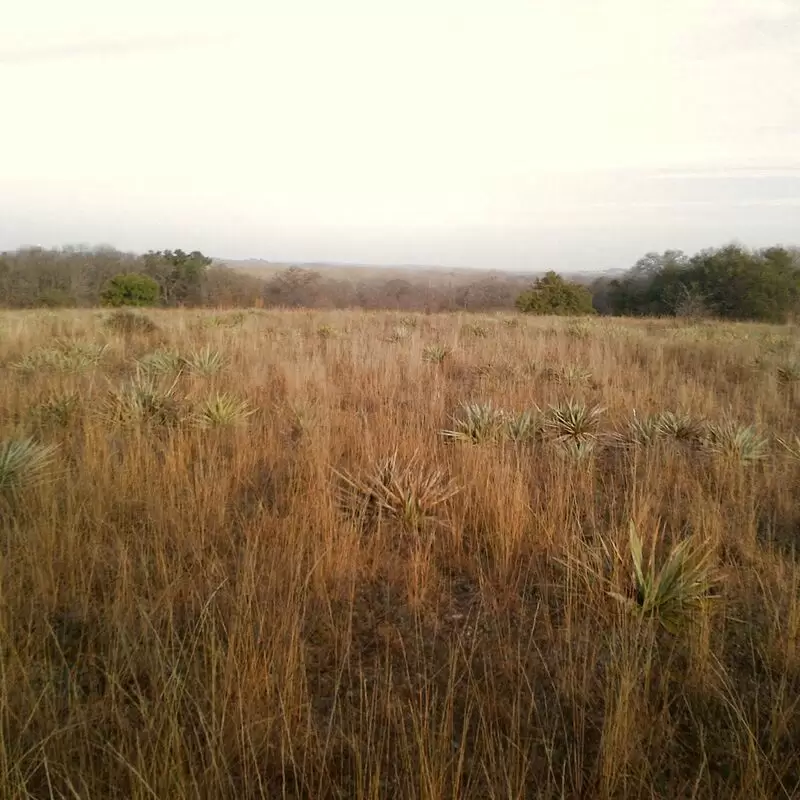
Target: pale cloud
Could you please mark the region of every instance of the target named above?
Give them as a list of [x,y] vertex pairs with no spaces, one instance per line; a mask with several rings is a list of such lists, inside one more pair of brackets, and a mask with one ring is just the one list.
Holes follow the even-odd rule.
[[5,65],[58,61],[79,58],[100,58],[104,59],[137,55],[145,55],[156,52],[169,52],[188,47],[199,47],[224,41],[224,37],[216,37],[212,35],[188,37],[177,35],[106,38],[59,42],[18,46],[5,49],[0,48],[0,65]]
[[[800,195],[798,180],[784,180],[800,171],[800,103],[793,76],[800,74],[800,4],[791,0],[461,0],[408,0],[404,4],[361,0],[279,2],[147,0],[121,8],[99,0],[42,0],[15,4],[0,35],[0,86],[8,119],[0,133],[0,248],[34,237],[42,241],[124,238],[134,248],[201,240],[211,252],[234,249],[265,257],[295,246],[296,256],[344,258],[414,261],[412,242],[418,242],[419,260],[475,263],[497,252],[497,265],[523,266],[545,253],[550,230],[575,232],[563,247],[608,250],[596,233],[603,226],[613,229],[621,258],[649,237],[710,244],[725,230],[755,243],[796,230],[786,215]],[[704,209],[703,218],[686,219],[683,209]]]

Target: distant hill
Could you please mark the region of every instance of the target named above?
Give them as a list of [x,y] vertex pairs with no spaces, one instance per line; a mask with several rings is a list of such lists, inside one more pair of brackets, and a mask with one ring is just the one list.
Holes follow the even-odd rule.
[[[438,266],[402,265],[379,265],[327,262],[275,262],[262,259],[215,259],[215,263],[226,266],[256,277],[267,279],[276,273],[291,267],[297,267],[318,272],[328,278],[352,282],[401,279],[416,283],[426,282],[432,285],[463,285],[493,277],[517,284],[530,283],[548,270],[529,271],[491,270],[483,268],[458,268]],[[625,270],[612,270],[605,273],[595,272],[564,272],[564,276],[575,281],[589,284],[602,274],[610,276],[622,274]]]
[[275,262],[262,259],[215,259],[216,263],[265,279],[276,273],[291,267],[313,270],[333,279],[351,281],[365,281],[402,279],[414,282],[426,281],[435,284],[463,284],[485,279],[491,276],[523,282],[535,279],[541,272],[517,272],[471,268],[454,268],[437,266],[399,265],[386,266],[382,265],[324,262]]

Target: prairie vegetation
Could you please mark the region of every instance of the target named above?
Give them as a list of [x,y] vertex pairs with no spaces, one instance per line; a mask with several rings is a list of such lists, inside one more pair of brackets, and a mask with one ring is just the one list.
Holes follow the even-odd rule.
[[800,444],[797,439],[800,339],[792,326],[503,316],[414,315],[338,311],[146,312],[86,311],[6,312],[0,318],[0,790],[2,798],[504,798],[792,798],[800,796]]

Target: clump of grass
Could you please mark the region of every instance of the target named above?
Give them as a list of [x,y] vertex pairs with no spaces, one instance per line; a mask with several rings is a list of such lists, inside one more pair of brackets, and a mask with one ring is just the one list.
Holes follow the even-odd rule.
[[697,419],[686,413],[666,411],[661,413],[658,418],[658,425],[661,436],[682,443],[700,443],[705,433],[705,423],[701,420]]
[[779,444],[793,460],[800,461],[800,436],[795,435],[792,439],[785,439],[781,437],[777,437],[776,440]]
[[418,324],[418,318],[413,315],[404,315],[399,320],[399,326],[413,330],[417,328]]
[[244,323],[247,317],[247,313],[240,311],[209,317],[208,324],[212,326],[232,328],[240,326]]
[[617,439],[620,443],[646,447],[655,445],[663,436],[661,425],[661,416],[657,414],[644,416],[638,416],[635,410],[624,431],[617,435]]
[[206,346],[200,350],[195,351],[183,358],[183,365],[190,373],[206,377],[212,376],[220,372],[226,365],[226,360],[221,351],[212,349],[210,346]]
[[479,444],[496,439],[500,434],[506,422],[506,413],[490,403],[463,403],[460,407],[458,413],[452,417],[453,428],[440,431],[442,436],[453,440]]
[[137,368],[146,373],[154,375],[165,375],[174,374],[180,372],[184,365],[183,360],[177,351],[164,349],[154,351],[143,356],[137,361]]
[[731,419],[725,419],[721,422],[708,425],[704,444],[709,451],[721,458],[742,464],[747,465],[763,460],[768,455],[768,443],[753,426],[742,425]]
[[568,438],[564,440],[557,440],[554,444],[554,449],[557,455],[569,461],[578,463],[589,461],[596,451],[596,439],[584,439]]
[[461,491],[440,469],[422,464],[417,452],[407,461],[402,461],[395,450],[389,457],[377,462],[367,474],[358,478],[345,471],[334,471],[340,481],[338,494],[340,503],[347,513],[362,521],[379,519],[384,516],[394,519],[409,531],[418,531],[426,524],[440,521],[436,513],[442,505]]
[[12,495],[43,480],[53,463],[57,445],[44,444],[38,443],[31,438],[10,439],[0,443],[0,493],[7,495]]
[[566,332],[571,338],[581,340],[587,340],[591,335],[591,326],[584,321],[578,320],[573,320],[567,325]]
[[463,325],[461,330],[462,334],[476,338],[487,338],[490,332],[487,326],[475,323]]
[[75,391],[63,394],[52,396],[32,409],[32,417],[40,426],[67,427],[74,418],[76,413],[80,407],[80,397]]
[[105,414],[110,421],[127,425],[151,424],[169,426],[178,424],[183,417],[180,403],[177,396],[177,380],[168,385],[158,381],[151,376],[140,373],[117,389],[111,391],[105,405]]
[[332,326],[325,324],[326,325],[321,325],[317,328],[316,333],[317,337],[323,340],[333,339],[336,335],[336,331]]
[[158,326],[148,317],[140,312],[136,312],[126,309],[120,309],[111,313],[104,323],[108,329],[116,333],[127,336],[152,334],[158,330]]
[[545,421],[545,428],[553,436],[556,441],[574,440],[579,441],[585,441],[596,436],[599,421],[604,411],[602,407],[595,405],[588,405],[579,401],[571,400],[549,408]]
[[645,563],[642,541],[632,522],[629,528],[629,547],[633,570],[633,599],[612,592],[616,599],[636,607],[643,616],[654,619],[671,633],[678,634],[682,628],[694,620],[710,597],[714,576],[712,560],[713,552],[708,546],[692,539],[685,539],[671,549],[660,568],[656,567],[655,558],[656,540],[654,536],[649,558]]
[[516,444],[526,443],[535,440],[543,431],[543,421],[541,413],[538,408],[533,410],[528,410],[517,413],[510,412],[505,414],[500,428],[501,434],[504,438]]
[[440,344],[432,344],[427,346],[423,349],[422,356],[423,360],[429,363],[437,364],[441,364],[452,352],[451,348]]
[[41,371],[79,372],[96,367],[101,361],[107,350],[107,345],[101,345],[92,343],[74,342],[60,342],[53,346],[37,349],[26,355],[19,361],[12,365],[17,371],[30,373]]
[[406,326],[401,325],[394,328],[387,338],[390,343],[398,343],[407,340],[411,335],[412,329]]
[[578,365],[568,365],[557,368],[547,368],[544,375],[555,383],[571,386],[583,385],[589,383],[592,378],[592,372]]
[[795,361],[791,361],[781,365],[777,369],[777,376],[779,383],[786,385],[797,383],[800,379],[800,362]]
[[213,394],[202,403],[194,416],[195,421],[200,427],[209,428],[234,427],[243,425],[254,412],[246,401],[224,392]]

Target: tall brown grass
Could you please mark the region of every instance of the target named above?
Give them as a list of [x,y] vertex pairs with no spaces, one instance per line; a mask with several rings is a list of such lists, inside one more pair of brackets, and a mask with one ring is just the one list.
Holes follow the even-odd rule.
[[[536,798],[800,798],[800,464],[783,442],[797,435],[798,389],[778,376],[800,344],[794,329],[712,324],[420,316],[415,323],[387,313],[253,312],[229,320],[193,312],[153,312],[154,332],[106,327],[102,311],[0,315],[0,442],[29,437],[58,449],[44,474],[0,498],[0,792],[2,798]],[[591,449],[564,448],[542,431],[522,442],[501,437],[475,444],[442,437],[463,402],[489,403],[510,413],[569,402],[602,407]],[[713,566],[713,597],[695,598],[683,622],[667,631],[656,616],[640,613],[629,544],[632,523],[649,558],[662,565],[687,536],[700,543]],[[634,409],[638,418],[670,410],[703,421],[753,425],[770,444],[765,458],[726,459],[700,441],[667,437],[637,446],[624,440]],[[71,352],[75,342],[109,345],[94,362],[23,359],[45,348]],[[118,400],[144,379],[164,404],[134,411]],[[196,423],[222,396],[242,413],[217,408],[214,425]],[[220,369],[198,369],[191,355],[220,353]],[[434,477],[398,488],[409,477],[391,459]],[[360,500],[343,503],[341,475],[346,475]],[[449,348],[441,360],[423,357],[431,345]],[[171,355],[138,362],[158,349]]]

